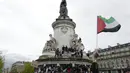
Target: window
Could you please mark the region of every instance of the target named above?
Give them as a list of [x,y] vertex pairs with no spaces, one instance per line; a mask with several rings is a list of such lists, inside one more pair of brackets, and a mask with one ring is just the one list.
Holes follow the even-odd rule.
[[130,63],[128,59],[126,59],[127,68],[128,67],[130,66]]
[[120,51],[124,51],[124,48],[121,48]]
[[119,63],[117,58],[116,62],[116,66],[119,67]]
[[123,56],[127,53],[120,53],[121,56]]
[[122,59],[121,62],[122,67],[124,67],[124,61]]
[[102,63],[102,68],[104,68],[104,63]]
[[106,63],[104,61],[104,68],[106,68]]
[[125,51],[128,51],[129,50],[128,46],[126,49],[125,47]]
[[110,63],[108,61],[107,64],[108,68],[110,68]]
[[125,53],[128,55],[130,55],[130,52]]
[[104,52],[104,56],[105,55],[108,53]]
[[99,68],[101,68],[101,64],[100,63],[98,64]]
[[112,69],[114,66],[114,62],[112,60]]
[[117,49],[116,52],[120,52],[120,49]]
[[100,65],[100,68],[102,68],[102,62]]

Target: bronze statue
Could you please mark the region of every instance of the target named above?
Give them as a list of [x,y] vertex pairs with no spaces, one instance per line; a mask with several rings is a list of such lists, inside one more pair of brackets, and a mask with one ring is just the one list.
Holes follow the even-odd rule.
[[68,11],[66,6],[67,6],[66,0],[62,0],[60,7],[60,11],[59,14],[60,12],[60,17],[66,18],[64,17],[68,16]]

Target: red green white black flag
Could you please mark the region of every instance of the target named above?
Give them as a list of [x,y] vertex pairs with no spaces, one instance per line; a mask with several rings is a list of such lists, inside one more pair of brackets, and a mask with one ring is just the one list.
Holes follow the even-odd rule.
[[101,33],[102,32],[117,32],[121,27],[121,25],[112,17],[111,17],[108,19],[105,18],[101,16],[97,16],[97,34]]

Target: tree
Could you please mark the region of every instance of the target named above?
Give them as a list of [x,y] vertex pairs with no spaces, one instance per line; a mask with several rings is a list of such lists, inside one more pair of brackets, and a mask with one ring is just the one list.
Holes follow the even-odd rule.
[[21,73],[34,73],[34,68],[31,64],[30,62],[25,62],[24,65],[24,71]]
[[1,54],[1,50],[0,52],[0,73],[2,73],[2,70],[4,65],[3,56]]
[[16,68],[12,69],[11,69],[10,73],[18,73]]

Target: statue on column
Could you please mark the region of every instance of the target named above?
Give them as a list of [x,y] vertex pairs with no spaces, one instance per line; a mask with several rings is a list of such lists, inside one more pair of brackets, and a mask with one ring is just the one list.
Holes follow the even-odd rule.
[[80,50],[78,51],[83,50],[85,49],[85,48],[82,42],[81,38],[80,37],[77,43],[77,50]]
[[79,51],[82,50],[84,50],[84,46],[80,37],[78,40],[78,35],[76,34],[74,34],[72,39],[70,43],[70,45],[73,49],[74,48]]
[[52,48],[56,48],[56,43],[57,45],[56,40],[53,36],[52,38],[52,34],[48,35],[50,36],[50,40],[49,41],[51,42]]
[[55,51],[57,45],[56,40],[53,36],[52,38],[52,34],[49,35],[50,39],[50,40],[45,43],[45,47],[43,48],[43,52],[46,50],[51,51]]
[[49,51],[51,49],[51,45],[50,41],[47,41],[45,44],[44,49],[43,47],[43,52],[42,53],[46,51]]
[[72,36],[72,40],[70,41],[70,45],[71,47],[76,49],[78,40],[78,36],[79,35],[75,34]]
[[62,0],[60,7],[60,11],[59,14],[60,12],[60,17],[63,17],[65,19],[66,16],[68,16],[68,11],[66,6],[67,6],[66,0]]

